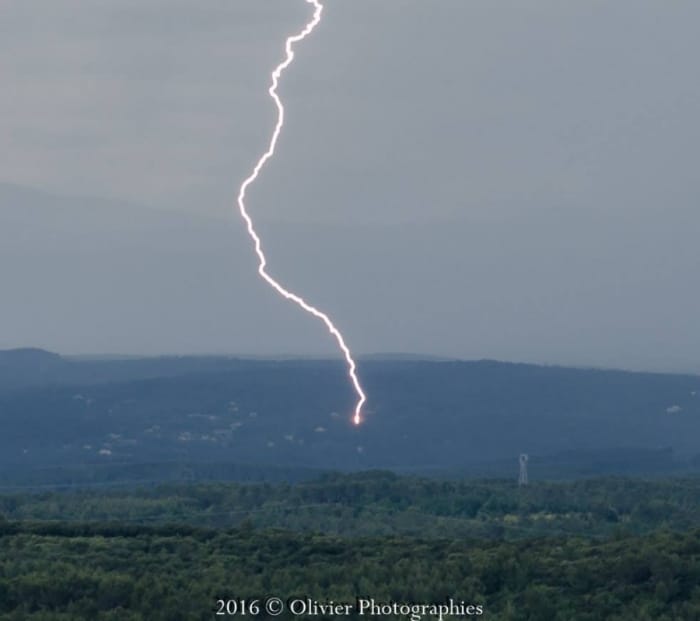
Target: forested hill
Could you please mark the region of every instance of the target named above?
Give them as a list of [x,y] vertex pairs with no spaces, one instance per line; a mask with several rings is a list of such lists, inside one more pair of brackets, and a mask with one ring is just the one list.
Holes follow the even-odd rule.
[[[234,597],[262,606],[271,593],[285,602],[292,598],[354,603],[358,597],[409,605],[409,613],[381,615],[388,620],[410,619],[411,604],[444,603],[450,598],[480,607],[479,618],[509,621],[690,620],[700,619],[700,532],[680,534],[661,533],[602,542],[577,539],[482,542],[464,539],[427,541],[404,537],[352,539],[277,531],[228,530],[224,531],[179,527],[5,524],[0,523],[0,555],[4,561],[0,582],[0,618],[11,620],[56,621],[86,619],[133,621],[211,620]],[[348,619],[377,618],[365,614],[349,614]],[[436,619],[438,615],[418,614],[417,619]],[[278,618],[293,618],[287,612]]]
[[379,536],[414,536],[422,538],[514,539],[571,536],[603,538],[625,534],[647,534],[661,528],[681,533],[700,524],[700,477],[647,479],[612,477],[560,482],[536,482],[521,488],[514,480],[480,479],[444,480],[397,475],[386,471],[369,471],[347,474],[328,474],[296,484],[280,483],[187,482],[145,486],[99,487],[84,489],[0,492],[0,522],[80,522],[140,525],[184,524],[200,527],[232,528],[247,525],[256,528],[277,528],[352,537]]
[[607,472],[664,472],[695,467],[694,456],[700,453],[700,380],[696,376],[578,369],[480,361],[362,360],[359,370],[369,396],[366,422],[357,429],[349,423],[354,398],[339,360],[252,360],[194,357],[103,360],[67,359],[33,349],[0,353],[0,482],[41,467],[122,469],[150,463],[151,472],[162,472],[155,464],[187,464],[195,478],[204,464],[237,464],[252,467],[317,470],[383,468],[415,471],[516,474],[518,453],[530,453],[531,477]]

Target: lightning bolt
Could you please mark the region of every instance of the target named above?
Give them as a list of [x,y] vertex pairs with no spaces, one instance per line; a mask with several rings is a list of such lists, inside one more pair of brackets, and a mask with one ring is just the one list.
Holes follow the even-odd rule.
[[247,231],[253,243],[258,260],[258,274],[281,296],[293,302],[306,312],[322,321],[331,335],[335,338],[347,364],[349,378],[357,395],[357,400],[352,421],[358,426],[362,420],[362,408],[366,400],[366,396],[358,378],[356,363],[343,336],[327,314],[310,304],[300,296],[288,290],[267,272],[267,260],[262,248],[262,243],[245,205],[246,190],[256,180],[267,161],[274,155],[279,136],[284,124],[285,110],[277,91],[280,78],[283,72],[294,60],[294,45],[307,37],[320,22],[323,6],[318,0],[305,0],[314,7],[312,18],[299,33],[288,37],[285,44],[285,59],[271,72],[271,85],[268,91],[277,108],[277,121],[267,149],[257,162],[249,176],[245,179],[240,187],[237,201],[240,214],[246,224]]

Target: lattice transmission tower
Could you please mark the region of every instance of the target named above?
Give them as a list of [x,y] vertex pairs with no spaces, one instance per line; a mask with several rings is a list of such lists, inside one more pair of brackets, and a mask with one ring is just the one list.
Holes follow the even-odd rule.
[[519,477],[518,482],[519,486],[524,486],[528,484],[528,475],[527,466],[529,458],[527,454],[520,454],[519,459]]

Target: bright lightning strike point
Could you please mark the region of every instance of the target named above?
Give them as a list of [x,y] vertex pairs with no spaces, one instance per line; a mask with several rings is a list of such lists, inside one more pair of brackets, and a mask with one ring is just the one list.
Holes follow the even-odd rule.
[[362,408],[366,400],[366,396],[358,379],[356,363],[341,333],[331,320],[328,315],[307,302],[300,296],[288,290],[267,272],[267,260],[262,248],[261,240],[255,229],[254,225],[245,205],[245,198],[248,187],[255,181],[266,162],[273,156],[284,121],[285,110],[277,91],[279,80],[283,72],[294,60],[294,44],[306,38],[320,22],[323,6],[318,0],[305,0],[314,7],[312,18],[299,33],[288,37],[285,44],[285,58],[271,73],[271,85],[268,91],[276,106],[278,114],[276,124],[267,149],[257,162],[249,176],[245,179],[240,187],[237,201],[240,213],[245,222],[249,236],[253,242],[258,261],[258,274],[284,298],[293,302],[305,311],[323,322],[330,333],[335,338],[347,364],[349,378],[357,395],[357,400],[352,421],[358,426],[362,421]]

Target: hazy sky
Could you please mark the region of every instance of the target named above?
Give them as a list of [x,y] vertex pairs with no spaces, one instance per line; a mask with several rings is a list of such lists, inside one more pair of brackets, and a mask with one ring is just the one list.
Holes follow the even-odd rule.
[[[617,0],[577,2],[329,0],[321,26],[301,48],[280,89],[289,113],[278,156],[249,195],[251,211],[260,218],[275,272],[334,314],[358,352],[398,351],[643,368],[700,368],[699,187],[697,168],[700,125],[697,120],[700,5],[692,1]],[[266,92],[270,70],[280,58],[284,37],[302,26],[310,11],[302,0],[31,0],[5,0],[0,6],[0,182],[47,192],[37,196],[6,185],[0,193],[0,285],[5,294],[0,316],[0,346],[39,345],[68,352],[333,352],[324,330],[277,300],[255,280],[253,256],[231,210],[237,187],[268,140],[275,112]],[[95,196],[112,202],[61,200],[61,196]]]

